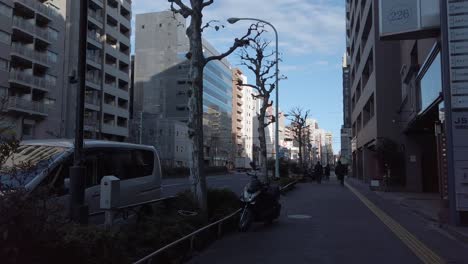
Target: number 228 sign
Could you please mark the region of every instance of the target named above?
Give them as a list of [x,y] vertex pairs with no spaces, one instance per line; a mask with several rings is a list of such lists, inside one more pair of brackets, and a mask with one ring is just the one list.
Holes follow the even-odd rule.
[[403,25],[408,23],[411,16],[412,11],[410,7],[409,6],[404,4],[405,5],[397,5],[390,9],[389,13],[388,13],[386,18],[389,23],[399,25]]
[[388,36],[407,32],[411,32],[420,29],[419,16],[418,9],[420,0],[379,0],[380,30],[380,36]]

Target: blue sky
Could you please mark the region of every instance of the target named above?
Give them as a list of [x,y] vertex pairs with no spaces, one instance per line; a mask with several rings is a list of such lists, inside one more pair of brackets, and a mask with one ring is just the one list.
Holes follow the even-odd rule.
[[[293,107],[298,106],[310,110],[313,117],[318,120],[320,127],[333,133],[335,153],[340,150],[340,130],[342,123],[342,85],[341,62],[345,49],[345,0],[215,0],[214,4],[205,9],[204,21],[217,20],[224,21],[230,17],[254,17],[269,21],[278,29],[280,46],[283,61],[280,65],[280,72],[289,78],[280,83],[280,109],[287,112]],[[242,21],[232,25],[224,23],[227,27],[217,32],[213,30],[206,31],[204,36],[221,52],[229,47],[233,38],[242,35],[250,24]],[[169,3],[165,0],[133,0],[133,14],[169,10]],[[234,55],[228,58],[233,66],[238,65],[238,56]],[[264,37],[274,39],[273,33],[269,33]]]

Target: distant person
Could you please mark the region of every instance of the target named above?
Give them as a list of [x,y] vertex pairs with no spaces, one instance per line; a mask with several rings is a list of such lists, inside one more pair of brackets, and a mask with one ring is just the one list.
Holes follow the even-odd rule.
[[322,179],[323,171],[323,167],[319,161],[318,161],[314,168],[314,173],[318,183],[320,184]]
[[325,167],[325,175],[327,180],[329,180],[330,176],[330,166],[328,163]]
[[344,178],[347,172],[347,168],[340,162],[342,161],[338,161],[337,166],[335,168],[335,173],[337,177],[340,182],[341,185],[344,186]]

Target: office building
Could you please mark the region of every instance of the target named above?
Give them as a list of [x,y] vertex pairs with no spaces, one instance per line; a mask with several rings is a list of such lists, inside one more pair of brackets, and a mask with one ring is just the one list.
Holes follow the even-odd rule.
[[400,84],[400,58],[394,54],[399,54],[400,47],[399,42],[384,42],[379,39],[379,22],[378,1],[366,0],[346,0],[346,31],[348,44],[350,82],[351,100],[351,116],[353,163],[352,170],[354,176],[369,182],[373,180],[378,181],[382,179],[385,171],[383,162],[377,158],[374,152],[381,141],[388,141],[397,142],[399,133],[398,125],[394,122],[397,118],[396,111],[399,107],[401,102],[401,94],[397,88]]
[[[188,96],[191,86],[189,75],[189,63],[185,56],[189,49],[188,39],[185,34],[185,22],[184,18],[169,11],[136,15],[135,61],[134,108],[135,113],[141,111],[155,119],[166,119],[187,123],[189,115],[188,108]],[[203,109],[204,113],[203,120],[204,124],[205,164],[211,166],[224,166],[232,163],[231,157],[232,147],[232,75],[230,66],[227,60],[210,62],[204,69],[204,96]],[[206,57],[219,53],[208,42],[203,42]],[[143,130],[143,143],[147,143],[150,135]],[[177,147],[170,141],[163,141],[173,148]]]

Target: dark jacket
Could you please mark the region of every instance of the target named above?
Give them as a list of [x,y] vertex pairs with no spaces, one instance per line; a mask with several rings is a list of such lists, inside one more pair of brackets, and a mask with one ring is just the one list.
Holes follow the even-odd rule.
[[346,167],[343,165],[342,164],[338,164],[335,169],[335,173],[339,178],[345,176],[346,172]]
[[314,174],[317,176],[322,176],[323,174],[323,166],[319,164],[316,164],[314,168]]

